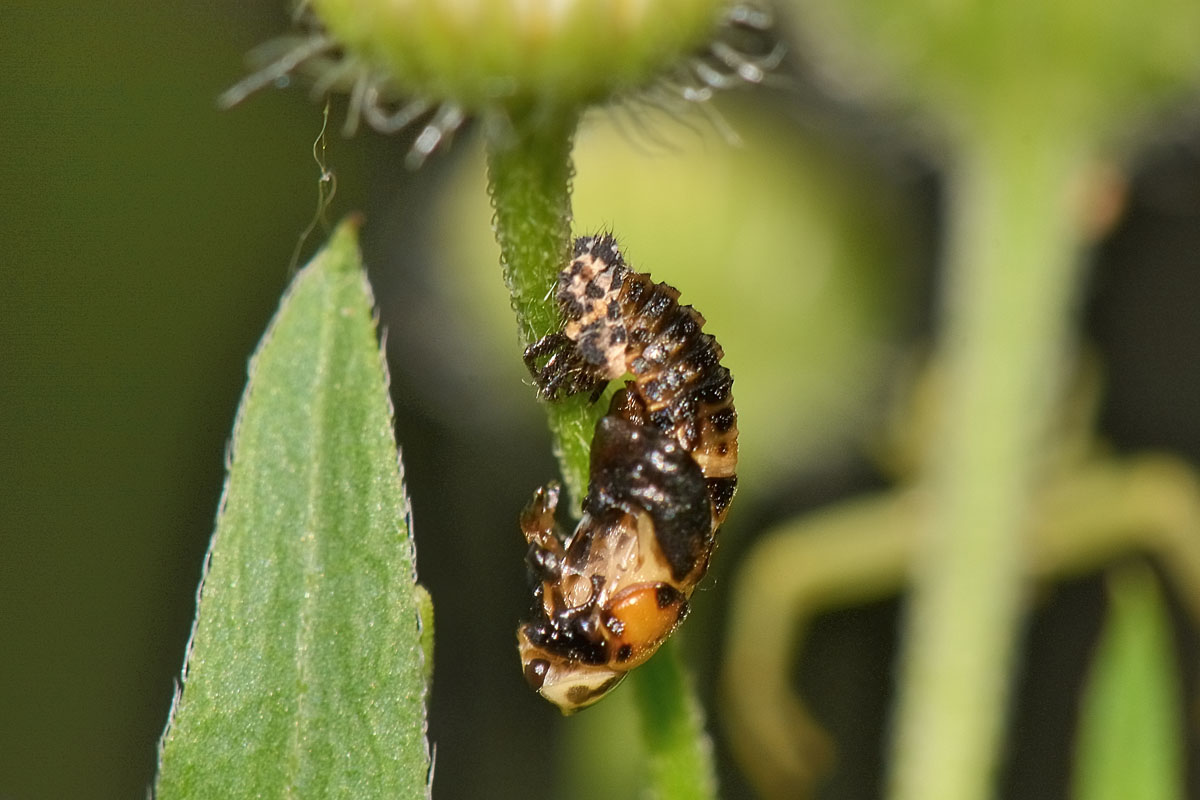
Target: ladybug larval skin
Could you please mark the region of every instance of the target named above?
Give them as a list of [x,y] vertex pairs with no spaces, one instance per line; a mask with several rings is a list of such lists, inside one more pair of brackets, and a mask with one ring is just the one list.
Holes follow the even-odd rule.
[[611,381],[628,376],[597,425],[591,447],[589,485],[580,522],[569,535],[559,530],[554,517],[561,490],[554,483],[539,489],[522,513],[519,523],[529,545],[527,558],[534,594],[532,619],[518,628],[518,646],[526,679],[532,687],[568,715],[598,701],[655,652],[686,616],[691,593],[706,573],[717,535],[736,489],[738,421],[731,397],[732,377],[722,364],[723,350],[712,336],[702,332],[704,318],[690,306],[678,304],[679,291],[628,268],[611,234],[577,238],[570,263],[559,273],[556,296],[565,324],[526,349],[525,360],[544,400],[586,392],[596,402]]

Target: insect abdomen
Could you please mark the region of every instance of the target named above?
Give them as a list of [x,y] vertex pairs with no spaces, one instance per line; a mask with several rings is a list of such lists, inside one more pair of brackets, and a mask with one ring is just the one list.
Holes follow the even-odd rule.
[[627,273],[619,298],[623,309],[627,331],[626,362],[634,378],[631,388],[636,394],[649,424],[674,436],[696,461],[708,483],[713,506],[714,528],[723,522],[736,485],[737,443],[737,422],[732,400],[732,376],[720,362],[725,353],[713,337],[700,331],[706,320],[691,306],[678,304],[678,291],[664,283],[654,283],[647,274]]

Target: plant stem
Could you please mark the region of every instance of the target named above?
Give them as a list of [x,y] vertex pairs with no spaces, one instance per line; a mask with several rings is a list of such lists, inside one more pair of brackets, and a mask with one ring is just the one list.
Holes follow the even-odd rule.
[[[561,321],[553,295],[556,277],[570,255],[571,219],[570,191],[573,174],[571,151],[578,115],[575,110],[542,111],[514,116],[510,124],[492,124],[487,143],[489,193],[495,210],[494,229],[501,251],[501,264],[518,324],[522,348],[557,329]],[[573,513],[577,515],[587,483],[590,443],[596,421],[604,409],[588,403],[586,395],[544,405]]]
[[649,752],[651,782],[654,787],[656,800],[703,800],[716,797],[716,780],[713,762],[711,741],[704,728],[703,711],[692,690],[690,679],[679,659],[676,640],[668,640],[654,657],[630,675],[642,721],[643,736]]
[[[543,111],[514,117],[510,125],[493,125],[487,142],[489,191],[496,212],[494,225],[505,277],[524,346],[557,329],[561,321],[553,295],[557,275],[570,255],[570,183],[573,173],[570,154],[579,114],[573,111]],[[697,699],[669,641],[652,660],[635,671],[630,679],[636,688],[655,791],[658,797],[698,800],[715,796],[715,781],[710,746]],[[577,514],[588,482],[590,447],[595,424],[604,409],[602,404],[590,404],[586,395],[544,405],[573,512]]]
[[960,151],[951,176],[951,228],[938,364],[947,381],[928,479],[929,511],[913,566],[913,587],[907,615],[906,648],[894,750],[891,796],[897,800],[982,800],[991,794],[1005,718],[1010,674],[1026,576],[1025,555],[1031,491],[1036,482],[1050,417],[1059,398],[1074,314],[1080,253],[1075,196],[1086,160],[1085,138],[1023,120],[1019,129],[1007,117],[982,126]]

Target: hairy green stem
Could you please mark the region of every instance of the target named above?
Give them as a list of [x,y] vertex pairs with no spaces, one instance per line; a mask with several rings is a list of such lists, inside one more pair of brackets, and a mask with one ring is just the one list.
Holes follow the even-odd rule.
[[[542,112],[517,116],[507,125],[494,124],[487,143],[489,191],[495,211],[494,228],[501,251],[501,264],[518,324],[522,348],[557,329],[561,321],[553,295],[557,275],[570,255],[571,219],[570,191],[573,172],[571,149],[579,114],[569,109],[556,113]],[[587,484],[589,448],[595,424],[603,409],[582,396],[545,405],[556,454],[574,511],[577,515]]]
[[705,730],[703,712],[690,684],[690,679],[678,656],[677,640],[668,640],[653,658],[630,675],[642,721],[643,734],[649,754],[651,780],[657,800],[703,800],[717,797],[711,742]]
[[[489,191],[495,210],[495,235],[500,246],[503,271],[524,346],[557,329],[561,319],[552,294],[557,275],[570,255],[570,185],[573,172],[570,154],[578,115],[573,111],[541,112],[513,118],[511,125],[493,125],[487,142]],[[709,744],[698,703],[669,641],[656,657],[630,675],[637,694],[656,796],[702,800],[715,796],[715,781]],[[577,514],[587,486],[591,438],[604,407],[581,396],[544,404],[562,474],[571,499],[572,511]]]
[[938,364],[947,382],[928,478],[929,510],[913,567],[913,589],[907,614],[906,651],[895,740],[891,796],[897,800],[982,800],[992,795],[1026,575],[1025,542],[1030,505],[1051,412],[1060,393],[1075,304],[1080,251],[1076,196],[1086,155],[1079,138],[1026,120],[1018,130],[1009,119],[999,119],[961,149],[951,175],[951,228]]

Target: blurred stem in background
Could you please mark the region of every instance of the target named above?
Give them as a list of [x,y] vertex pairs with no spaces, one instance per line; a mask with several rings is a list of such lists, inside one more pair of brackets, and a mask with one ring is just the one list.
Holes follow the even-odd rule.
[[1113,0],[1102,7],[1084,0],[997,3],[926,0],[832,4],[794,0],[797,33],[820,68],[887,105],[915,112],[943,137],[949,205],[937,363],[947,380],[922,482],[927,511],[910,568],[912,591],[903,633],[904,659],[892,753],[891,796],[897,800],[979,800],[993,796],[1026,578],[1032,572],[1027,544],[1033,493],[1045,475],[1050,429],[1077,323],[1075,303],[1083,251],[1083,200],[1092,164],[1154,104],[1196,88],[1199,7],[1179,0]]
[[949,245],[938,362],[948,379],[927,477],[929,515],[912,566],[913,588],[906,621],[904,673],[895,738],[892,795],[897,800],[971,800],[990,796],[1004,724],[1015,639],[1026,580],[1026,529],[1051,412],[1063,387],[1080,259],[1073,189],[1079,186],[1088,151],[1058,130],[1030,130],[1024,121],[1008,118],[959,149],[950,174]]

